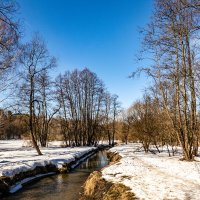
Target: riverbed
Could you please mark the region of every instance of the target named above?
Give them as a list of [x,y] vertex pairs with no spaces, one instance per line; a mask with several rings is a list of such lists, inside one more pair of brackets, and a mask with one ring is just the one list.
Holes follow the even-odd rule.
[[100,151],[94,155],[83,162],[75,169],[68,173],[55,175],[38,180],[31,183],[23,187],[23,189],[13,194],[3,198],[3,200],[41,200],[39,199],[46,200],[78,200],[82,191],[82,186],[89,175],[92,171],[99,170],[107,165],[109,161],[108,160],[107,156],[106,151]]

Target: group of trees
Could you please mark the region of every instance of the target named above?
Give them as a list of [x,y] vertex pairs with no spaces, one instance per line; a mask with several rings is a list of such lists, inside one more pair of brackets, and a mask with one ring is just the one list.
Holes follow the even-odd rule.
[[72,142],[75,145],[94,145],[107,134],[110,144],[114,144],[115,124],[115,120],[117,115],[118,109],[115,104],[119,105],[118,104],[116,96],[112,96],[107,92],[103,83],[97,76],[97,75],[86,68],[81,71],[75,70],[71,72],[67,72],[63,75],[59,75],[56,79],[56,92],[58,95],[58,101],[60,109],[59,112],[61,130],[64,137],[67,145],[71,145]]
[[[108,138],[110,144],[114,145],[116,118],[118,114],[119,105],[116,95],[111,95],[106,89],[103,83],[97,76],[97,75],[86,68],[82,70],[67,71],[54,79],[50,77],[50,70],[54,69],[57,65],[56,58],[51,56],[43,39],[36,33],[29,42],[23,44],[20,39],[20,26],[16,20],[16,12],[18,9],[18,4],[12,0],[0,0],[0,79],[2,82],[0,91],[2,99],[0,118],[0,132],[1,138],[7,139],[30,135],[32,143],[38,154],[42,154],[39,147],[47,145],[50,132],[55,135],[63,134],[61,138],[65,140],[66,145],[74,145],[78,146],[83,145],[94,145],[104,138]],[[8,96],[12,97],[9,101],[10,106],[4,107],[5,101],[8,106]],[[12,109],[12,112],[8,111]]]
[[174,154],[177,146],[179,145],[174,129],[171,125],[170,120],[166,112],[162,107],[158,99],[149,94],[145,94],[143,99],[139,100],[129,107],[124,114],[123,120],[122,133],[122,140],[125,142],[130,141],[141,142],[146,153],[150,150],[150,145],[154,145],[160,153],[160,147],[166,146],[168,149],[169,155]]
[[149,144],[153,144],[160,143],[170,145],[178,144],[182,147],[184,159],[191,160],[197,154],[199,142],[199,127],[200,129],[199,102],[200,68],[199,49],[200,39],[199,41],[200,23],[200,4],[199,0],[155,0],[155,9],[151,23],[148,24],[147,28],[143,30],[144,38],[144,45],[143,52],[145,56],[140,58],[151,58],[151,61],[146,61],[149,65],[139,69],[137,72],[145,72],[153,81],[153,85],[141,101],[135,103],[129,110],[131,118],[137,138],[144,143],[145,150],[148,150]]

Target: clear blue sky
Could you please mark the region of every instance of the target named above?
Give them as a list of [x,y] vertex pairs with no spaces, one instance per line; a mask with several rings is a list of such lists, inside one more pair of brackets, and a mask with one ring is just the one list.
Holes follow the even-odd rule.
[[138,65],[135,60],[135,56],[139,50],[141,45],[141,37],[138,32],[138,27],[143,27],[149,22],[153,7],[153,0],[18,0],[20,7],[20,13],[24,26],[25,34],[24,32],[25,39],[29,39],[34,32],[39,32],[47,42],[50,53],[58,58],[58,68],[54,72],[54,76],[67,70],[71,70],[75,68],[80,68],[87,67],[97,74],[104,82],[109,91],[118,95],[123,107],[129,107],[134,100],[141,98],[144,87],[147,82],[144,77],[134,80],[127,77],[136,69]]

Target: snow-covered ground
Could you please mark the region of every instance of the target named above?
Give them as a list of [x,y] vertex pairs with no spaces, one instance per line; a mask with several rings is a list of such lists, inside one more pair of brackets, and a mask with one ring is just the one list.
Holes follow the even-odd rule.
[[63,148],[59,147],[64,144],[63,143],[58,141],[49,143],[48,148],[41,148],[43,155],[39,156],[37,155],[36,151],[32,148],[28,146],[29,142],[21,140],[0,140],[0,176],[7,176],[11,177],[18,173],[27,171],[32,170],[37,166],[45,166],[49,164],[53,164],[57,166],[59,168],[61,168],[63,164],[72,162],[73,161],[77,158],[79,158],[85,154],[95,149],[95,147],[81,147],[67,148]]
[[131,144],[127,145],[121,145],[110,149],[110,151],[119,153],[122,157],[120,161],[102,170],[103,177],[107,180],[113,182],[119,182],[131,188],[132,192],[140,199],[151,200],[175,199],[184,200],[189,199],[196,200],[200,200],[200,162],[196,161],[192,162],[180,161],[181,155],[179,154],[172,157],[168,157],[167,150],[157,154],[145,153],[141,147],[141,144]]

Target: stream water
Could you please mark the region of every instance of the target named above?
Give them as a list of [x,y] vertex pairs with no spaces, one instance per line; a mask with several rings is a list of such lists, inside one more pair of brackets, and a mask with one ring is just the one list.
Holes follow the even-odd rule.
[[82,186],[89,175],[92,171],[98,170],[108,165],[108,161],[106,153],[106,151],[99,151],[99,152],[80,164],[77,168],[66,174],[61,174],[55,175],[38,180],[31,183],[23,187],[23,189],[13,194],[3,198],[3,200],[59,200],[78,200],[80,196],[80,194],[82,190]]

